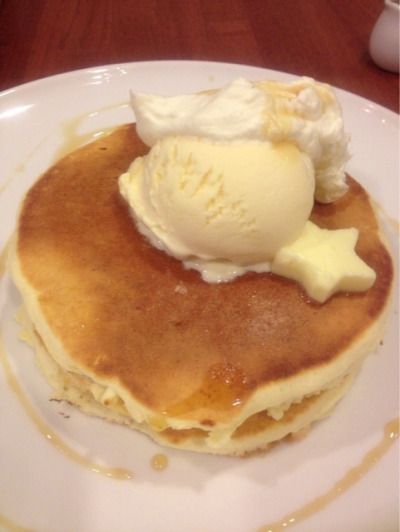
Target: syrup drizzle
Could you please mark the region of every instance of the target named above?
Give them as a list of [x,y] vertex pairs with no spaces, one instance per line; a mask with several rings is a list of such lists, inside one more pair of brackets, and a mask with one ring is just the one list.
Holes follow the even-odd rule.
[[11,237],[5,244],[3,248],[0,252],[0,279],[5,273],[7,268],[8,256],[8,252],[9,252]]
[[[58,160],[87,143],[95,140],[108,134],[117,127],[116,125],[93,130],[86,133],[80,133],[79,128],[86,120],[110,111],[121,109],[129,107],[129,102],[121,102],[102,107],[93,112],[87,112],[64,121],[57,125],[61,129],[62,141],[60,146],[55,152],[49,165],[50,166]],[[15,166],[12,172],[0,186],[0,196],[2,195],[17,175],[24,174],[27,169],[28,163],[37,152],[50,138],[58,134],[57,131],[52,130],[26,154],[25,159]]]
[[5,530],[9,532],[32,532],[32,530],[21,526],[12,521],[8,518],[3,515],[0,514],[0,529]]
[[365,476],[374,465],[376,464],[395,442],[399,435],[399,418],[396,418],[386,424],[384,428],[384,434],[382,439],[378,444],[365,454],[360,463],[346,472],[344,476],[325,492],[300,508],[291,512],[278,521],[261,527],[258,532],[281,532],[318,512],[327,506]]
[[130,470],[123,468],[104,466],[90,460],[83,456],[64,442],[40,417],[35,410],[19,384],[12,371],[3,345],[0,343],[0,358],[4,371],[9,386],[16,395],[20,403],[27,414],[36,426],[42,435],[64,455],[76,463],[95,473],[103,475],[110,478],[122,480],[128,480],[132,478],[133,474]]
[[168,457],[164,454],[156,454],[152,457],[151,461],[151,465],[154,470],[158,471],[162,471],[166,469],[168,465]]
[[385,221],[389,227],[390,230],[397,236],[399,236],[400,232],[400,220],[391,216],[388,214],[383,206],[375,200],[371,199],[371,202],[373,206],[379,215],[381,219]]

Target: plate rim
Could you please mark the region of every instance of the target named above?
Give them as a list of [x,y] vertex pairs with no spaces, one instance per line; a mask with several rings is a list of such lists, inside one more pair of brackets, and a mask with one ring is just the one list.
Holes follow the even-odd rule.
[[[88,75],[98,70],[114,70],[126,68],[131,68],[135,66],[143,67],[147,66],[168,65],[184,66],[195,65],[204,67],[210,65],[214,67],[248,69],[263,72],[275,73],[282,76],[289,76],[295,79],[304,77],[320,81],[316,78],[295,74],[262,66],[239,63],[233,63],[221,61],[194,60],[166,59],[164,60],[149,60],[100,64],[92,66],[69,70],[62,72],[42,77],[16,85],[0,91],[0,105],[2,102],[1,98],[30,89],[36,89],[38,85],[56,82],[72,77],[82,75]],[[394,119],[400,119],[400,114],[376,102],[354,92],[333,84],[329,84],[334,90],[356,99],[361,100],[366,104],[371,105],[378,110],[392,114]]]

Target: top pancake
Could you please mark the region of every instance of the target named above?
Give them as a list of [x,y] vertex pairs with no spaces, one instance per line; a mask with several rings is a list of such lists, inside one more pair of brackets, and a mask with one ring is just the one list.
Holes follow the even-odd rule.
[[122,387],[126,393],[153,411],[176,417],[195,416],[211,425],[232,415],[256,389],[312,372],[317,375],[320,369],[332,365],[358,342],[383,311],[389,295],[392,278],[392,265],[390,256],[380,240],[377,222],[366,193],[358,183],[349,177],[349,192],[340,200],[328,205],[316,204],[311,219],[319,226],[332,229],[356,227],[361,231],[356,251],[377,274],[375,285],[366,292],[354,294],[338,294],[322,305],[310,301],[298,284],[275,275],[250,273],[224,284],[206,284],[197,272],[184,269],[181,262],[152,247],[136,229],[127,205],[119,194],[117,179],[126,170],[133,159],[148,150],[137,137],[134,126],[124,126],[111,134],[67,156],[48,171],[28,193],[21,210],[16,253],[24,286],[22,294],[37,303],[46,325],[40,333],[50,352],[65,368],[81,372],[101,382]]

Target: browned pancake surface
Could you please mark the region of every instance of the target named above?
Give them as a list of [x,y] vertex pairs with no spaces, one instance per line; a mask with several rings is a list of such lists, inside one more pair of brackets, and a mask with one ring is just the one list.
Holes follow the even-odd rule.
[[133,126],[126,126],[66,157],[47,172],[28,193],[20,216],[18,250],[24,276],[37,293],[44,314],[53,332],[63,343],[70,356],[91,372],[101,377],[120,380],[133,396],[153,408],[174,415],[182,415],[202,405],[212,419],[204,419],[206,425],[237,407],[243,399],[260,385],[296,374],[302,370],[329,362],[358,338],[380,313],[387,299],[392,277],[391,259],[379,239],[377,223],[366,193],[353,179],[349,178],[350,191],[341,200],[329,205],[315,205],[311,219],[321,227],[334,228],[357,227],[360,231],[357,253],[377,272],[377,281],[369,291],[357,294],[337,294],[323,305],[312,303],[297,284],[272,274],[248,274],[227,284],[206,284],[197,272],[184,269],[180,262],[153,248],[137,231],[124,201],[119,195],[117,179],[135,157],[148,151],[137,137]]

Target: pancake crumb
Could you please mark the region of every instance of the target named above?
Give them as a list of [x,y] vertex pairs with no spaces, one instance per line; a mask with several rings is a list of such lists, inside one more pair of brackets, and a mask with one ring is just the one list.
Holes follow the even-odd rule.
[[185,295],[189,292],[188,291],[186,287],[183,283],[178,283],[175,287],[174,291],[177,293],[184,295]]

